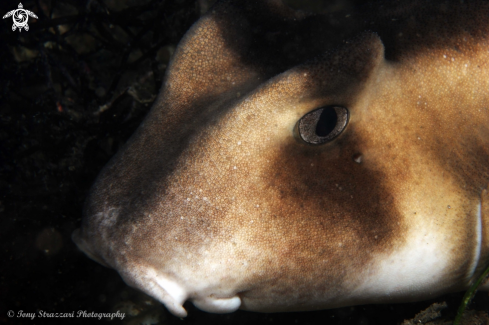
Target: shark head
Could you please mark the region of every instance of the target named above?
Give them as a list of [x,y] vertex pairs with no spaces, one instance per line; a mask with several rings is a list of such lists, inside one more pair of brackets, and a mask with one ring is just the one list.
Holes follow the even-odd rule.
[[[101,172],[88,197],[81,228],[74,233],[73,240],[90,258],[117,270],[126,282],[160,300],[175,316],[187,315],[182,303],[190,299],[197,307],[210,312],[231,312],[239,308],[261,312],[323,309],[358,304],[419,300],[466,288],[489,264],[489,197],[486,190],[489,180],[489,80],[487,4],[458,5],[450,8],[435,6],[378,14],[365,33],[363,26],[338,34],[325,17],[308,15],[289,9],[276,1],[253,3],[238,0],[220,2],[191,28],[178,47],[167,72],[160,94],[149,114],[128,143]],[[383,16],[398,17],[395,24]]]

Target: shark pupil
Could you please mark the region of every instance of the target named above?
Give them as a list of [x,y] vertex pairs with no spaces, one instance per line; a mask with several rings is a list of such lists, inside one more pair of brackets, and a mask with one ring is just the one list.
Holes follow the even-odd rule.
[[316,135],[319,137],[324,137],[331,133],[334,129],[336,127],[337,121],[337,114],[334,108],[332,107],[328,107],[323,109],[322,110],[322,111],[317,122],[316,129]]

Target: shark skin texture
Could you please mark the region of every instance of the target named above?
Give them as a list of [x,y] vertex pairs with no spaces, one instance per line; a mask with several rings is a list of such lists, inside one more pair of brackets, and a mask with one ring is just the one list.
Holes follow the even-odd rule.
[[[139,289],[162,302],[177,317],[187,316],[183,303],[188,300],[206,312],[225,313],[241,309],[260,312],[303,311],[373,303],[407,302],[432,298],[445,293],[465,290],[489,265],[489,19],[489,4],[484,2],[431,2],[420,7],[412,4],[380,6],[375,15],[353,15],[350,29],[337,32],[327,17],[295,11],[276,1],[253,1],[220,1],[188,31],[176,50],[159,95],[147,117],[122,150],[103,168],[87,199],[80,228],[73,233],[73,241],[92,259],[117,271],[128,285]],[[488,280],[480,290],[489,290]]]

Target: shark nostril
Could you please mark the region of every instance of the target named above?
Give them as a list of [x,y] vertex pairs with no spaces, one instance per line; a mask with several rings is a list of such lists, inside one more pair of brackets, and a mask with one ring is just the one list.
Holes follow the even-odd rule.
[[329,142],[341,134],[344,129],[345,129],[349,119],[349,113],[346,108],[339,106],[326,106],[314,110],[304,115],[298,122],[298,131],[302,140],[310,144],[319,145]]

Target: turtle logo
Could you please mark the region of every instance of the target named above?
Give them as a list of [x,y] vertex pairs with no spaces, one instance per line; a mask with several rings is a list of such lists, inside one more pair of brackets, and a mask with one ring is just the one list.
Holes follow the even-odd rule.
[[9,12],[3,16],[3,19],[7,18],[11,16],[13,17],[13,21],[12,30],[14,31],[18,28],[20,33],[23,27],[27,32],[29,29],[29,27],[27,23],[28,21],[28,16],[30,16],[34,18],[38,18],[38,16],[31,11],[23,9],[23,7],[22,3],[19,3],[18,8]]

